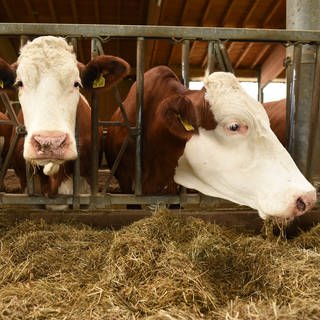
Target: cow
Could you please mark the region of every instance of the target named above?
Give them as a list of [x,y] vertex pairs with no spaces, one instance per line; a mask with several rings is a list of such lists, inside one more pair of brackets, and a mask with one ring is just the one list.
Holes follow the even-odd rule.
[[270,126],[273,131],[276,135],[277,137],[284,147],[287,147],[288,141],[287,137],[286,114],[286,99],[282,99],[280,100],[263,103],[263,105],[266,111],[270,121]]
[[[0,60],[0,86],[3,91],[17,88],[21,111],[18,115],[19,121],[24,124],[27,132],[26,136],[18,141],[12,161],[12,165],[20,181],[21,189],[25,190],[27,185],[25,163],[28,162],[39,175],[41,193],[50,197],[59,194],[72,194],[73,190],[72,178],[74,161],[78,156],[75,136],[76,118],[79,123],[79,136],[81,192],[88,191],[91,180],[90,173],[91,133],[91,110],[88,102],[80,92],[80,88],[98,91],[108,89],[129,73],[129,64],[121,58],[108,55],[98,56],[85,65],[77,61],[73,48],[61,37],[43,36],[34,39],[21,48],[20,54],[16,63],[9,65],[4,59]],[[101,143],[101,129],[98,136]]]
[[[261,218],[272,216],[287,219],[292,219],[307,212],[316,203],[316,190],[303,176],[288,153],[271,130],[268,117],[262,105],[248,95],[241,87],[238,81],[231,73],[217,72],[205,76],[203,90],[190,90],[183,86],[171,69],[165,66],[157,66],[144,73],[144,90],[142,140],[142,192],[149,195],[174,194],[178,192],[178,185],[201,192],[206,195],[226,199],[239,204],[248,206],[257,210]],[[132,193],[135,185],[135,138],[130,135],[127,147],[115,173],[123,192]],[[109,166],[113,166],[117,155],[124,141],[128,136],[129,130],[126,126],[108,127],[105,146],[106,155]],[[136,116],[136,102],[137,86],[135,82],[123,103],[130,126],[135,126]],[[119,107],[112,116],[112,121],[124,121],[121,111]]]
[[9,124],[1,123],[1,121],[9,121],[9,119],[7,115],[1,112],[0,113],[0,156],[1,160],[0,163],[2,164],[8,152],[10,144],[10,140],[12,133],[12,126]]

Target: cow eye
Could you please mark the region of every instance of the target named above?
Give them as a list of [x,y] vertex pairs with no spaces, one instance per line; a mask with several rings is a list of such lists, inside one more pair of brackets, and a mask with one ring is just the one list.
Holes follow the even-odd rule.
[[75,81],[74,84],[74,86],[75,88],[80,87],[81,89],[82,86],[80,82],[79,81]]
[[247,133],[248,129],[248,127],[245,123],[239,122],[229,122],[224,128],[227,134],[227,135],[231,135],[240,134],[242,135]]
[[17,87],[23,87],[23,82],[20,80],[19,80],[15,82],[14,86]]
[[237,123],[233,123],[229,125],[228,126],[228,130],[234,132],[238,131],[240,129],[240,125]]

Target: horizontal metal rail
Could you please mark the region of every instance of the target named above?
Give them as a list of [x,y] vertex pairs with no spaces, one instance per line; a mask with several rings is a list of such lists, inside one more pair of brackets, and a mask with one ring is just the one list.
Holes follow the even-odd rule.
[[0,35],[41,35],[46,34],[73,37],[133,37],[156,38],[176,38],[211,41],[216,40],[247,41],[262,42],[260,41],[279,42],[299,42],[303,43],[320,42],[320,31],[303,31],[295,30],[273,29],[241,28],[203,27],[158,26],[126,25],[108,25],[86,24],[59,24],[37,23],[0,23]]

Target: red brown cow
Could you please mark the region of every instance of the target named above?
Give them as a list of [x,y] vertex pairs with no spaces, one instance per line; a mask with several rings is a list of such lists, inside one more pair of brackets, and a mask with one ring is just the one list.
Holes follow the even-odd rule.
[[42,193],[52,196],[57,193],[64,194],[71,194],[73,190],[72,182],[73,162],[78,156],[75,138],[76,117],[79,119],[81,178],[81,190],[87,190],[90,182],[91,124],[91,113],[89,104],[80,93],[80,87],[90,90],[100,90],[111,86],[129,73],[129,65],[125,61],[117,57],[109,56],[100,56],[90,61],[86,66],[77,62],[73,49],[62,37],[43,36],[27,43],[21,50],[17,63],[10,65],[0,59],[0,80],[4,91],[17,86],[21,108],[19,118],[25,125],[27,132],[25,138],[20,140],[16,149],[13,164],[15,170],[20,180],[22,190],[26,188],[25,161],[29,162],[40,175]]
[[[0,151],[1,161],[0,163],[3,163],[4,160],[8,152],[8,151],[10,144],[10,140],[12,132],[12,126],[7,124],[3,124],[0,122]],[[9,119],[4,113],[0,112],[0,121],[4,121],[8,121]]]
[[286,116],[286,99],[264,103],[263,106],[264,106],[269,118],[271,128],[278,138],[282,144],[286,147],[288,142],[287,139],[286,117]]
[[[183,86],[175,75],[168,67],[160,66],[147,71],[144,76],[144,105],[143,116],[142,189],[144,194],[156,194],[177,193],[177,184],[202,192],[207,195],[222,198],[257,209],[261,217],[274,216],[289,218],[302,214],[312,207],[316,200],[316,191],[300,172],[292,159],[270,128],[269,119],[262,105],[252,98],[245,92],[232,74],[223,72],[216,72],[205,77],[203,90],[199,91],[190,90]],[[123,192],[132,192],[135,184],[135,139],[131,137],[127,148],[115,174],[118,179]],[[110,127],[107,134],[106,145],[106,156],[111,167],[127,135],[129,130],[125,127]],[[131,126],[135,126],[136,112],[136,99],[137,87],[134,83],[123,103]],[[115,121],[124,120],[119,108],[111,119]]]

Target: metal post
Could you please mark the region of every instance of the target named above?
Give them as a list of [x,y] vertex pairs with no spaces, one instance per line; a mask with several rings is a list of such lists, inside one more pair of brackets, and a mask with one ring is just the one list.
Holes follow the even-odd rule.
[[[308,166],[312,145],[310,144],[311,126],[312,98],[313,83],[315,75],[315,47],[311,45],[302,45],[301,58],[299,77],[299,82],[297,98],[293,99],[291,106],[291,112],[294,111],[295,124],[291,126],[290,132],[294,137],[289,136],[289,150],[291,150],[293,158],[304,175],[308,176]],[[303,1],[298,0],[287,0],[287,29],[304,30],[320,30],[320,0],[314,0]],[[294,72],[293,76],[294,80],[297,75]],[[290,118],[292,121],[292,114]]]
[[136,107],[136,151],[135,174],[135,195],[142,195],[142,141],[143,141],[142,137],[143,131],[142,133],[143,113],[144,91],[144,37],[138,37],[137,42],[137,61],[136,66],[137,64],[136,79],[137,86]]
[[288,151],[295,160],[297,157],[297,144],[296,135],[298,130],[297,127],[297,107],[299,99],[299,87],[300,71],[301,63],[302,45],[296,44],[293,49],[293,60],[290,69],[290,74],[287,69],[287,94],[288,98],[287,103],[287,117],[288,147]]
[[320,186],[320,134],[320,99],[320,45],[317,45],[316,56],[315,75],[313,89],[312,105],[311,116],[311,130],[312,134],[310,136],[310,143],[312,147],[310,150],[309,160],[308,167],[309,170],[307,175],[311,178],[312,182],[318,186]]
[[182,44],[182,77],[183,83],[188,89],[189,85],[189,58],[190,44],[190,40],[184,40]]
[[207,68],[206,72],[209,74],[211,74],[215,69],[215,62],[214,45],[214,41],[209,41],[208,44],[208,51],[207,55],[208,57],[207,64]]
[[[98,110],[98,98],[95,92],[93,92],[92,95],[91,121],[91,195],[97,195],[98,191],[98,174],[99,156],[97,148],[98,144],[98,117],[99,119]],[[91,57],[92,59],[97,56],[99,52],[98,50],[97,39],[93,38],[91,41]]]

